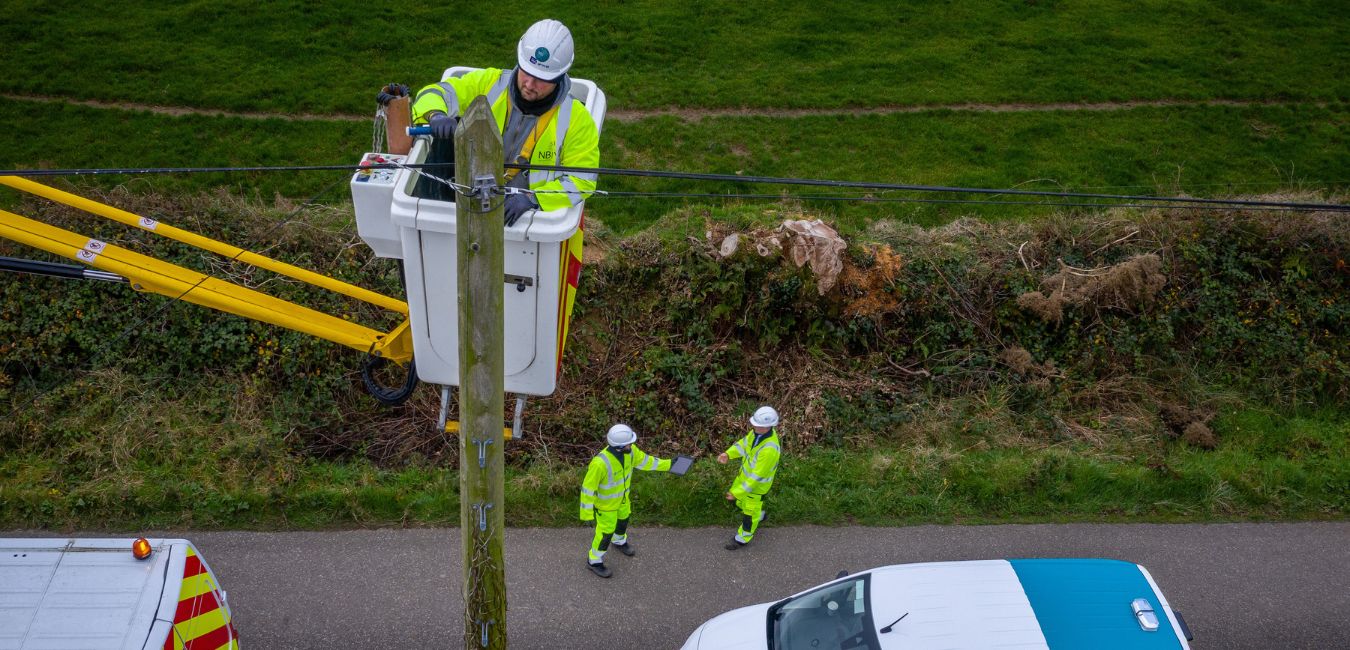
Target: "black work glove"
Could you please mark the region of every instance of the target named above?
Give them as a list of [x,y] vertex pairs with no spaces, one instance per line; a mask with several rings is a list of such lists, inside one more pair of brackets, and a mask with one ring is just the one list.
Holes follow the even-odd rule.
[[390,83],[382,88],[377,95],[377,102],[382,106],[386,106],[393,100],[397,98],[407,96],[409,91],[408,86],[396,83]]
[[433,137],[440,139],[453,139],[458,119],[441,112],[437,112],[430,118],[429,123]]
[[526,193],[516,193],[508,195],[504,205],[505,221],[507,227],[513,226],[523,213],[529,210],[536,210],[540,207],[533,195]]

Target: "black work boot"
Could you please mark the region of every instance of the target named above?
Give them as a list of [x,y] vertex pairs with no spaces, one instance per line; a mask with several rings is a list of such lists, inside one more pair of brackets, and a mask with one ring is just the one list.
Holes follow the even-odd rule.
[[603,562],[599,564],[592,564],[588,562],[588,568],[599,577],[608,578],[612,576],[612,572]]
[[725,549],[733,551],[738,550],[746,546],[747,544],[741,542],[733,537],[731,540],[724,545]]
[[618,545],[613,545],[613,547],[618,549],[622,554],[628,557],[632,557],[635,555],[635,551],[632,547],[632,542],[625,542],[624,544]]

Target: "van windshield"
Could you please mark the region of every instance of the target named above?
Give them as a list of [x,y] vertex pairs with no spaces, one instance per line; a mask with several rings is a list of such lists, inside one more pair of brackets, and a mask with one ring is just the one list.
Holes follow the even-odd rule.
[[769,611],[769,650],[880,650],[869,606],[870,573],[854,578],[837,582],[774,605]]

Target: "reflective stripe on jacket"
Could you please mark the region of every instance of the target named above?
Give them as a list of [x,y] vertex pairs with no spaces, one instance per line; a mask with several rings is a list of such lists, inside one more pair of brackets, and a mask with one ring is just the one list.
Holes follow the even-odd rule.
[[672,461],[647,454],[634,445],[628,453],[618,457],[608,448],[596,455],[590,462],[580,492],[580,510],[598,510],[609,511],[618,509],[630,490],[633,470],[654,471],[669,471]]
[[[505,132],[508,115],[512,111],[509,88],[516,70],[485,68],[426,86],[418,92],[412,105],[413,124],[427,124],[429,112],[440,111],[452,115],[462,115],[473,99],[481,95],[487,98],[504,141],[511,141]],[[561,98],[558,111],[553,119],[554,128],[544,128],[535,143],[529,162],[533,165],[595,168],[599,166],[598,130],[591,116],[582,103],[569,95]],[[595,190],[597,177],[596,173],[574,172],[530,171],[528,175],[529,188],[538,192],[535,196],[542,210],[554,210],[573,206],[585,199]],[[504,151],[505,161],[514,162],[520,151]]]
[[726,452],[729,458],[742,458],[740,472],[729,491],[734,497],[741,498],[749,494],[765,495],[772,486],[781,454],[780,442],[775,428],[770,431],[758,445],[753,444],[756,436],[753,428],[746,436],[735,443]]

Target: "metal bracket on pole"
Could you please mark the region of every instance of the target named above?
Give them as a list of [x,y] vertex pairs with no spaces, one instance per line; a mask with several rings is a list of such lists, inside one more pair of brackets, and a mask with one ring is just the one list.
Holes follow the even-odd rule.
[[482,630],[480,643],[482,648],[487,648],[489,643],[488,638],[488,630],[495,621],[496,620],[489,620],[487,621],[479,621]]
[[497,184],[495,175],[482,175],[474,178],[471,196],[478,197],[479,203],[480,211],[485,213],[491,211],[492,207],[493,190]]
[[522,395],[516,395],[516,401],[512,431],[512,440],[521,440],[523,436],[522,418],[524,409],[526,404],[526,396]]
[[479,464],[480,468],[485,468],[486,462],[486,446],[492,444],[493,440],[491,438],[483,439],[474,438],[473,443],[478,446],[479,452]]
[[479,521],[479,531],[486,531],[487,521],[487,511],[493,507],[493,504],[489,503],[475,503],[470,506],[478,513]]

